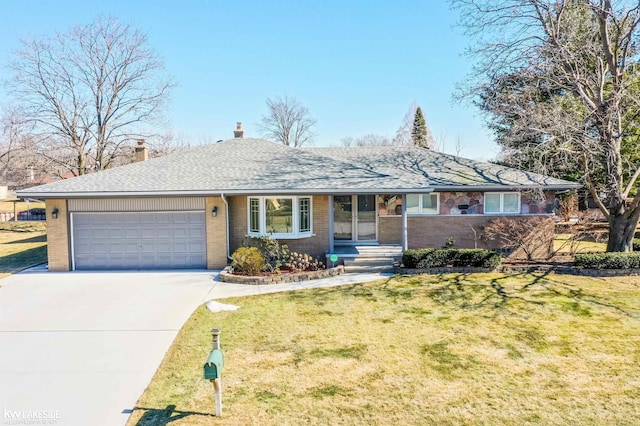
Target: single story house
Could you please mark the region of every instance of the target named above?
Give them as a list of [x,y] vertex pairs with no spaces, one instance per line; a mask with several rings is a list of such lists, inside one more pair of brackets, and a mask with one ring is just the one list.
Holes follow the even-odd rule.
[[458,247],[474,247],[474,232],[496,217],[507,215],[526,219],[531,216],[553,214],[556,192],[579,187],[575,183],[487,163],[478,162],[418,147],[294,148],[260,139],[245,138],[239,125],[235,138],[150,160],[143,142],[136,149],[137,163],[22,190],[18,196],[44,199],[46,204],[49,269],[54,271],[108,269],[222,268],[246,236],[270,236],[288,244],[291,250],[301,251],[322,258],[340,245],[367,244],[393,244],[403,248],[440,247],[451,237]]

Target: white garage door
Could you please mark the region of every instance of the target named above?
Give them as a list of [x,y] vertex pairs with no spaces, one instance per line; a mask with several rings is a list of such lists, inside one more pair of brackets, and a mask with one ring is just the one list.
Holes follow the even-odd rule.
[[130,213],[73,213],[72,218],[72,237],[74,268],[78,270],[121,269],[195,269],[206,268],[206,244],[204,212],[132,212]]

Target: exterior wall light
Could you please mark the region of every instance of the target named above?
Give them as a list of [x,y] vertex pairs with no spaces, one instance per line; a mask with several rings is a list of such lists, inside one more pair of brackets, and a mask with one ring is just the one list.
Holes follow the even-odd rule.
[[216,206],[214,206],[212,211],[212,215],[213,217],[217,217],[218,211],[218,207]]
[[56,206],[52,211],[52,217],[53,219],[57,219],[58,218],[59,210]]

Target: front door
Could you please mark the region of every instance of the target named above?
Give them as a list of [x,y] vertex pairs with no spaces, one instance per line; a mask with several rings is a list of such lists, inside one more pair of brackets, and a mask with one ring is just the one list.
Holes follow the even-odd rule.
[[357,242],[372,242],[377,240],[377,224],[375,200],[375,195],[335,195],[334,200],[334,241]]

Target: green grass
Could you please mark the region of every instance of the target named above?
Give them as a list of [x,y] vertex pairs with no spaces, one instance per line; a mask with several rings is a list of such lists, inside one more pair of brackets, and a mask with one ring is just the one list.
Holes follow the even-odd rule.
[[47,262],[46,231],[46,224],[41,222],[2,222],[0,225],[0,279],[27,268]]
[[[228,299],[224,302],[242,306],[235,312],[211,313],[202,305],[183,327],[132,415],[128,425],[174,424],[179,425],[224,425],[347,424],[351,425],[566,424],[634,424],[640,415],[640,277],[597,279],[556,275],[451,274],[438,276],[397,277],[367,284]],[[211,350],[211,327],[222,327],[221,341],[225,356],[223,379],[223,418],[215,418],[212,385],[202,378],[202,364]]]

